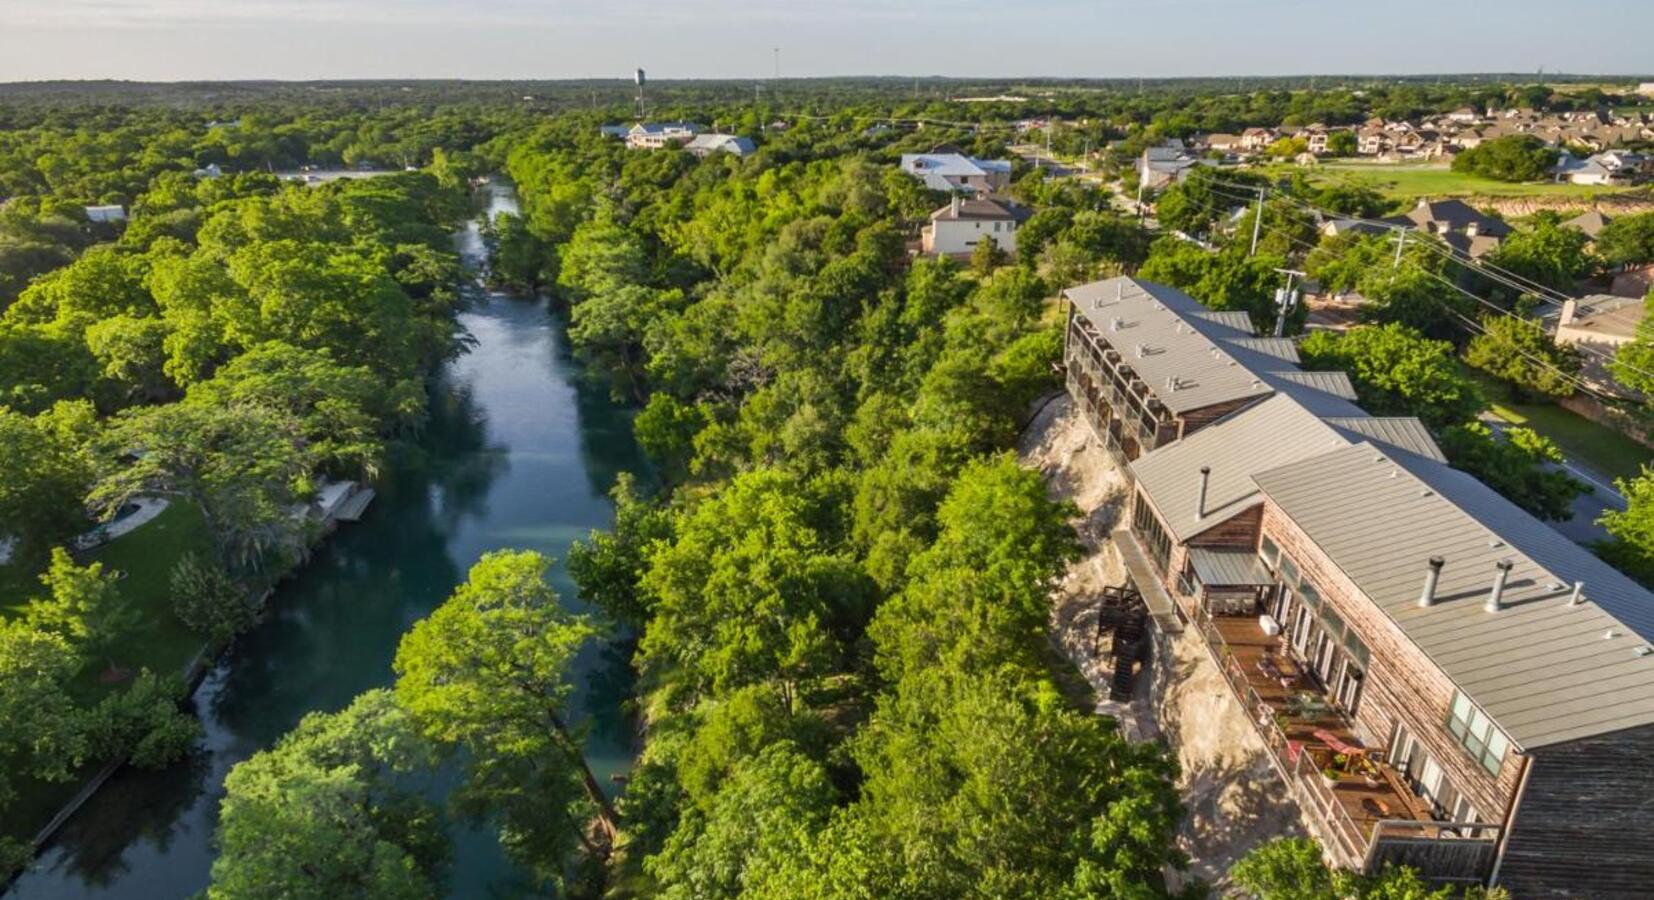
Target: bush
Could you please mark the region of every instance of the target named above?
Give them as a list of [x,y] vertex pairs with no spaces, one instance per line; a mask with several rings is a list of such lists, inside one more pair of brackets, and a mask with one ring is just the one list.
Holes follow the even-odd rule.
[[252,626],[256,614],[244,588],[219,566],[192,553],[179,560],[171,574],[174,612],[185,625],[215,644],[225,643]]
[[1549,174],[1549,169],[1556,162],[1557,152],[1533,135],[1509,135],[1484,142],[1457,155],[1452,162],[1452,170],[1501,181],[1516,182],[1541,180]]

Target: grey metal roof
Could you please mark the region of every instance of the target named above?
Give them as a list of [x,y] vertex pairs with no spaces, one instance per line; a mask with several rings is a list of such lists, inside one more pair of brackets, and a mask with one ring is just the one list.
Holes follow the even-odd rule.
[[1323,420],[1342,433],[1353,443],[1369,438],[1383,445],[1402,449],[1440,463],[1446,463],[1447,459],[1423,422],[1414,417],[1381,417],[1357,416],[1353,417],[1327,417]]
[[1255,334],[1255,328],[1248,313],[1241,310],[1207,310],[1193,314],[1198,318],[1233,329],[1243,336],[1251,336]]
[[1346,400],[1355,401],[1357,397],[1354,386],[1344,371],[1310,371],[1284,370],[1269,372],[1274,377],[1299,384]]
[[[1256,471],[1348,446],[1349,441],[1290,396],[1277,395],[1229,416],[1174,443],[1157,448],[1130,463],[1131,471],[1174,536],[1183,541],[1262,502],[1251,476]],[[1201,466],[1211,467],[1204,516],[1196,516]]]
[[[1522,748],[1529,749],[1654,723],[1654,657],[1637,653],[1654,637],[1654,596],[1470,476],[1435,461],[1362,443],[1285,464],[1253,476],[1260,490],[1309,536],[1333,563]],[[1483,607],[1499,560],[1512,562],[1503,610],[1490,613]],[[1435,605],[1421,608],[1417,602],[1430,556],[1445,558]],[[1586,603],[1569,605],[1572,582],[1583,581]]]
[[1190,547],[1188,551],[1189,560],[1202,584],[1209,586],[1254,586],[1275,584],[1274,577],[1253,551],[1220,548]]
[[[1195,314],[1209,311],[1188,295],[1163,285],[1119,277],[1068,289],[1064,294],[1075,306],[1121,354],[1167,408],[1180,413],[1238,399],[1269,395],[1271,388],[1219,345],[1235,332],[1229,326],[1199,318]],[[1224,335],[1215,341],[1202,330],[1215,329]]]
[[1293,364],[1298,364],[1300,360],[1295,343],[1291,339],[1272,337],[1246,337],[1225,340],[1227,344],[1240,347]]

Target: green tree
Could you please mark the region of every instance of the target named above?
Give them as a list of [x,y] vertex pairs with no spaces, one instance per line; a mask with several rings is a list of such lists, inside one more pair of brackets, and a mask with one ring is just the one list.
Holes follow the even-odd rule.
[[106,696],[95,706],[84,713],[81,724],[92,758],[103,760],[125,760],[139,768],[160,769],[187,754],[204,733],[200,722],[180,710],[180,701],[186,694],[182,679],[176,676],[159,677],[144,668],[125,689]]
[[1625,510],[1608,509],[1600,521],[1611,537],[1598,548],[1610,562],[1647,586],[1654,586],[1654,468],[1644,465],[1636,478],[1616,480],[1616,487],[1628,502]]
[[1454,466],[1469,472],[1503,496],[1539,517],[1558,521],[1572,518],[1571,505],[1574,499],[1591,491],[1589,486],[1571,476],[1561,466],[1565,459],[1560,449],[1550,440],[1527,428],[1514,427],[1505,430],[1501,438],[1482,422],[1473,421],[1446,428],[1441,434],[1442,449]]
[[51,427],[48,418],[32,418],[0,407],[0,537],[16,542],[13,551],[17,566],[34,566],[44,559],[48,549],[76,532],[87,521],[81,502],[92,485],[91,463],[71,439]]
[[[1282,838],[1265,843],[1251,851],[1230,869],[1231,881],[1257,900],[1447,900],[1462,895],[1451,887],[1430,887],[1412,869],[1387,867],[1381,873],[1365,876],[1345,870],[1329,868],[1322,860],[1320,848],[1308,838]],[[1476,896],[1473,890],[1461,896]]]
[[1521,392],[1556,397],[1570,397],[1576,390],[1578,373],[1581,367],[1581,354],[1576,348],[1556,343],[1536,322],[1515,316],[1489,316],[1482,319],[1482,333],[1471,340],[1465,351],[1465,360],[1467,364],[1504,380]]
[[990,236],[985,236],[976,243],[971,253],[970,264],[971,270],[979,276],[987,276],[1006,263],[1008,255],[1000,248],[996,240]]
[[1345,157],[1354,156],[1358,149],[1358,140],[1355,132],[1349,129],[1338,129],[1328,132],[1326,145],[1328,155],[1336,157]]
[[52,550],[49,566],[39,579],[48,591],[46,596],[31,600],[25,609],[25,619],[32,627],[63,638],[85,658],[104,657],[139,619],[139,614],[119,588],[114,573],[105,573],[102,563],[94,562],[86,566],[77,565],[68,553],[60,547]]
[[811,522],[818,514],[807,489],[792,476],[771,468],[741,474],[679,521],[672,542],[657,544],[641,585],[655,603],[654,615],[640,642],[642,666],[648,672],[667,666],[679,673],[688,691],[725,691],[752,684],[771,684],[790,708],[797,702],[799,690],[830,669],[842,651],[833,634],[864,615],[869,601],[867,581],[852,561],[836,551]]
[[1452,170],[1508,182],[1535,181],[1545,178],[1557,157],[1557,152],[1535,136],[1522,134],[1502,136],[1482,142],[1478,146],[1461,151],[1452,160]]
[[[614,836],[617,817],[612,804],[584,759],[582,730],[571,721],[569,669],[577,652],[598,633],[588,619],[568,613],[544,578],[551,561],[538,553],[501,551],[484,555],[449,599],[403,637],[396,655],[396,696],[422,734],[440,747],[464,751],[465,782],[461,789],[461,807],[479,816],[497,817],[506,849],[551,883],[560,879],[567,855],[577,840],[594,854],[603,854]],[[588,836],[585,823],[596,820],[598,836]]]
[[1615,266],[1640,265],[1654,260],[1654,211],[1616,217],[1605,225],[1594,240],[1594,249],[1607,264]]
[[1300,342],[1299,351],[1307,369],[1338,369],[1349,373],[1363,406],[1375,415],[1414,415],[1436,428],[1461,423],[1474,417],[1486,403],[1456,359],[1451,343],[1432,340],[1403,325],[1393,323],[1355,328],[1343,333],[1313,332]]
[[575,541],[568,552],[567,569],[579,588],[581,599],[603,611],[612,621],[640,629],[649,619],[652,606],[641,585],[651,550],[656,542],[668,540],[671,536],[672,518],[668,510],[639,494],[635,477],[628,473],[621,473],[610,495],[615,505],[614,523],[609,531],[592,531],[586,539]]
[[67,780],[85,752],[85,734],[73,700],[65,686],[82,662],[69,643],[61,635],[35,627],[19,619],[0,618],[0,756],[9,762],[0,768],[0,813],[15,797],[15,779],[28,776],[55,781]]
[[441,874],[447,858],[446,838],[435,810],[404,783],[404,774],[429,764],[429,750],[388,690],[366,692],[340,713],[311,713],[274,746],[236,765],[227,776],[215,841],[218,848],[207,896],[216,900],[278,896],[319,900],[346,896],[408,900],[441,896]]
[[1628,388],[1654,397],[1654,312],[1647,311],[1654,307],[1654,290],[1644,300],[1645,314],[1637,326],[1632,341],[1618,348],[1613,359],[1609,364],[1609,369],[1616,381]]
[[175,614],[190,629],[204,636],[214,645],[224,644],[253,625],[257,613],[250,601],[247,590],[214,561],[203,559],[192,553],[181,558],[171,570],[170,579]]

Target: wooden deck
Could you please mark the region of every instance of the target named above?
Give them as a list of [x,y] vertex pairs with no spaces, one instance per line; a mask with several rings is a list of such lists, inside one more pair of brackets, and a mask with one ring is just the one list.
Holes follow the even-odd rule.
[[[1331,706],[1317,681],[1290,655],[1281,638],[1265,635],[1256,618],[1217,616],[1199,623],[1229,682],[1236,691],[1286,776],[1295,778],[1344,845],[1343,849],[1354,859],[1364,858],[1381,822],[1433,821],[1428,810],[1381,758],[1381,750],[1365,747],[1343,715]],[[1319,772],[1334,759],[1327,737],[1366,756],[1377,765],[1376,784],[1357,774],[1342,774],[1332,783]]]

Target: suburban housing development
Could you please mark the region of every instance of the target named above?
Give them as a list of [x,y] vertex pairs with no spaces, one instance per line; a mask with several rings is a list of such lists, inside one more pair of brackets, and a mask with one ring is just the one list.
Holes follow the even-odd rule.
[[1196,630],[1265,744],[1284,788],[1332,859],[1360,871],[1403,863],[1440,882],[1494,882],[1529,897],[1563,884],[1579,896],[1642,896],[1654,878],[1654,783],[1647,776],[1654,738],[1654,596],[1472,477],[1450,467],[1420,420],[1367,416],[1343,373],[1302,371],[1291,341],[1256,336],[1246,313],[1211,311],[1184,292],[1129,277],[1069,288],[1064,360],[1067,389],[1100,443],[1119,459],[1130,487],[1125,523],[1113,537],[1158,630]]

